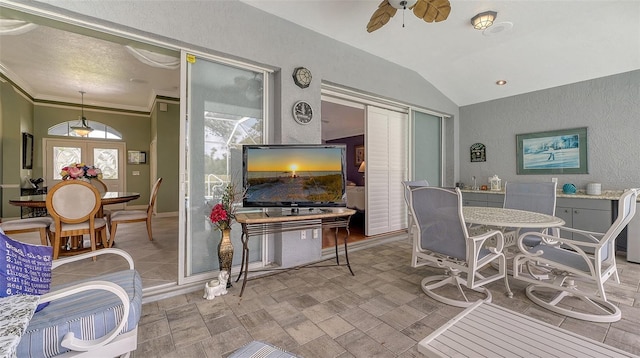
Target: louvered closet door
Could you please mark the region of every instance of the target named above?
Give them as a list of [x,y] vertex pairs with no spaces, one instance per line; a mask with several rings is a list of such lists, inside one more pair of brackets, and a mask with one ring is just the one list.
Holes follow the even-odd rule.
[[365,215],[365,235],[370,236],[400,230],[404,227],[406,212],[401,181],[406,180],[407,172],[407,139],[408,115],[404,113],[368,106],[365,130],[366,134],[365,156],[366,166],[365,180],[367,201]]

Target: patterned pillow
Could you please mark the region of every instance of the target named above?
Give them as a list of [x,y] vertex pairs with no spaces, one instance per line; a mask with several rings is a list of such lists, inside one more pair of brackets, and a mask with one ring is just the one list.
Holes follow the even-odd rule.
[[[48,246],[34,245],[19,242],[11,239],[0,232],[0,297],[5,297],[19,294],[36,295],[41,295],[46,293],[50,290],[53,247]],[[49,303],[39,304],[37,311],[43,309]]]

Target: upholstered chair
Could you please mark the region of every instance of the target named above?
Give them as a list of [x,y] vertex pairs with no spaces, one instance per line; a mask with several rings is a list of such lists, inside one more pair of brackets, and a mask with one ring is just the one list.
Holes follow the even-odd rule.
[[128,210],[116,211],[111,214],[109,223],[110,233],[109,246],[112,247],[116,235],[118,224],[141,222],[146,222],[148,236],[149,240],[153,240],[152,231],[152,218],[154,214],[154,208],[156,201],[159,188],[163,178],[158,178],[154,184],[151,194],[149,203],[146,210]]

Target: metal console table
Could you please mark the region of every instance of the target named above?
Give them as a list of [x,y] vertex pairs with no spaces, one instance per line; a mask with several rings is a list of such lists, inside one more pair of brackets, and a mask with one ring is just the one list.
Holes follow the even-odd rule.
[[[237,282],[243,277],[242,288],[238,297],[242,297],[247,281],[249,254],[248,241],[251,236],[255,236],[293,231],[298,231],[318,228],[319,225],[324,229],[326,228],[335,229],[335,235],[334,235],[336,255],[336,264],[330,266],[340,266],[338,251],[338,230],[343,227],[346,231],[346,236],[344,240],[344,250],[346,265],[353,276],[354,274],[349,264],[347,245],[349,234],[349,224],[351,216],[357,212],[355,210],[344,208],[332,208],[328,209],[299,209],[299,212],[275,211],[236,213],[236,221],[242,225],[242,233],[241,240],[243,245],[242,256],[241,269],[236,281]],[[305,267],[304,265],[294,267],[269,269],[269,271],[286,270],[290,270]]]

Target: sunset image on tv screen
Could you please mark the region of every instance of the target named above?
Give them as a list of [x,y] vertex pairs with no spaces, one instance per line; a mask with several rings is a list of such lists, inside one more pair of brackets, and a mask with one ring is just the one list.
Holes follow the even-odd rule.
[[343,161],[343,150],[339,148],[324,147],[302,148],[250,148],[247,153],[246,161],[247,179],[247,200],[253,202],[329,202],[342,201],[343,187],[342,165]]

